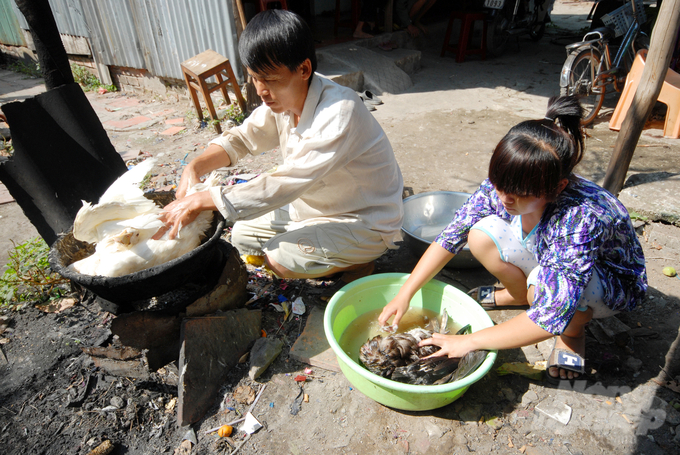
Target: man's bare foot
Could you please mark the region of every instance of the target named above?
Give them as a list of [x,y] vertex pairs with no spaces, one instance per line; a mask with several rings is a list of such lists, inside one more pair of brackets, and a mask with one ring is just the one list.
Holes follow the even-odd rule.
[[419,28],[411,24],[410,24],[406,29],[409,35],[414,38],[419,36],[421,32]]
[[419,21],[415,21],[414,25],[423,32],[424,35],[428,36],[429,34],[429,32],[425,26]]
[[371,261],[371,262],[363,264],[359,264],[354,267],[346,271],[341,275],[340,280],[346,283],[349,283],[358,279],[372,274],[375,268],[375,261]]
[[[563,335],[556,337],[556,342],[554,348],[554,350],[562,349],[579,355],[583,359],[585,356],[585,331],[583,336],[575,338]],[[579,377],[581,373],[557,367],[548,367],[548,373],[552,378],[569,379],[575,379]]]

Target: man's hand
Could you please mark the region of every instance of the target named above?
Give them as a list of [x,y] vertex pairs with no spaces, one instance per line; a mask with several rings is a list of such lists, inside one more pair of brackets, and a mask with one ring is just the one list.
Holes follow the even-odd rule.
[[175,196],[177,200],[179,200],[185,197],[188,190],[190,188],[197,183],[201,181],[200,177],[197,173],[194,167],[190,164],[186,166],[181,176],[179,184],[176,190]]
[[172,202],[165,206],[160,218],[165,224],[152,238],[158,241],[167,231],[169,240],[176,238],[181,227],[185,226],[195,220],[198,215],[203,211],[208,210],[217,210],[208,191],[202,191]]
[[221,167],[226,167],[231,165],[231,161],[228,155],[222,147],[215,144],[210,144],[203,153],[190,162],[185,168],[180,179],[176,192],[176,200],[184,199],[189,188],[201,181],[200,177],[213,171]]

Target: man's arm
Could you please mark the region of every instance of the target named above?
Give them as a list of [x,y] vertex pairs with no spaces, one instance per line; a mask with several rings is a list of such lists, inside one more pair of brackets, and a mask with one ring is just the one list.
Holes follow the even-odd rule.
[[214,144],[210,144],[204,152],[188,164],[182,174],[176,193],[176,198],[179,199],[185,197],[187,190],[200,181],[200,177],[221,167],[226,167],[231,165],[231,160],[229,156],[221,146]]

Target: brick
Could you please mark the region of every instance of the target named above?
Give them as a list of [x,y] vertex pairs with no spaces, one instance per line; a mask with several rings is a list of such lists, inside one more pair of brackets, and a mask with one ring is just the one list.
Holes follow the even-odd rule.
[[214,316],[184,319],[182,325],[180,358],[178,368],[181,373],[178,388],[177,424],[180,427],[194,423],[202,419],[207,411],[214,405],[215,399],[229,372],[238,362],[239,358],[246,352],[250,344],[261,336],[261,319],[262,315],[260,310],[250,311],[243,308]]
[[185,129],[185,127],[179,126],[174,126],[176,127],[172,127],[160,133],[162,135],[171,136],[176,134],[181,131]]
[[175,110],[173,109],[166,109],[158,112],[147,114],[151,117],[158,117],[162,116],[169,115],[175,112]]
[[200,316],[220,311],[225,311],[243,307],[246,303],[248,275],[246,267],[240,258],[237,248],[232,247],[229,251],[227,261],[222,273],[215,287],[209,292],[195,301],[185,309],[187,317]]
[[113,108],[121,108],[137,106],[139,104],[139,100],[135,98],[124,98],[126,99],[119,100],[109,103],[109,106]]
[[108,127],[117,128],[128,128],[151,120],[150,118],[143,116],[138,116],[133,118],[125,120],[115,120],[109,121],[104,123],[104,126]]
[[325,335],[323,324],[324,310],[317,307],[312,307],[303,332],[295,342],[290,350],[289,357],[305,363],[332,371],[340,372],[341,371],[335,354],[330,347]]

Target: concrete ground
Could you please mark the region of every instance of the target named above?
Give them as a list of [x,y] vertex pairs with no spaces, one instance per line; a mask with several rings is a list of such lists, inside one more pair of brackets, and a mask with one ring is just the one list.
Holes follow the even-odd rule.
[[[576,393],[518,379],[500,379],[495,374],[472,387],[458,403],[433,413],[401,413],[379,406],[360,394],[351,391],[343,377],[325,376],[326,382],[309,384],[307,390],[312,397],[332,393],[332,397],[313,404],[293,429],[286,408],[271,410],[267,442],[260,438],[247,453],[318,453],[323,450],[361,453],[404,450],[401,442],[407,439],[397,428],[410,432],[411,451],[422,453],[450,451],[452,446],[480,452],[520,453],[669,453],[679,450],[673,441],[680,422],[669,403],[676,395],[653,381],[662,365],[670,369],[674,352],[680,319],[680,286],[660,273],[663,266],[673,265],[680,270],[680,234],[677,228],[680,214],[680,140],[663,138],[663,116],[658,114],[647,124],[634,154],[620,199],[630,211],[658,222],[641,227],[650,280],[650,295],[644,306],[623,321],[630,327],[652,327],[661,334],[657,343],[642,342],[620,362],[639,366],[634,376],[630,373],[619,400],[607,395],[607,384],[589,384],[590,392]],[[559,74],[566,55],[563,46],[577,40],[593,3],[557,1],[546,35],[538,44],[521,37],[499,58],[472,57],[460,64],[449,54],[439,57],[447,21],[432,21],[429,35],[413,40],[401,33],[319,49],[319,71],[359,90],[370,89],[385,101],[373,112],[391,140],[409,193],[443,190],[473,192],[486,175],[489,157],[494,146],[512,126],[528,118],[542,118],[549,97],[559,94]],[[199,129],[187,97],[171,100],[135,93],[87,94],[118,151],[127,159],[153,154],[163,165],[156,178],[158,188],[176,183],[183,162],[197,155],[214,133],[208,128]],[[576,172],[598,183],[603,181],[617,135],[608,129],[608,120],[618,98],[611,95],[588,135],[586,156]],[[14,202],[0,204],[0,248],[5,251],[10,239],[19,242],[37,235]],[[18,79],[15,74],[0,70],[1,103],[41,91],[39,80]],[[446,270],[437,277],[462,288],[485,283],[490,279],[484,271]],[[546,358],[549,346],[545,343],[511,352],[503,360],[538,361]],[[263,154],[238,165],[245,172],[263,172],[275,166],[280,158],[274,154]],[[416,259],[404,255],[382,260],[377,271],[409,271]],[[515,408],[503,411],[499,419],[502,430],[488,422],[485,408],[507,402]],[[271,379],[277,388],[271,403],[285,403],[288,398],[282,374]],[[605,335],[597,354],[605,357],[617,347]],[[398,43],[398,48],[386,53],[376,45],[389,40]],[[567,425],[559,422],[560,412],[568,407],[573,414]],[[498,323],[516,313],[502,310],[491,316]],[[371,439],[373,427],[380,425],[383,442]],[[650,417],[661,412],[665,420],[658,427]]]

